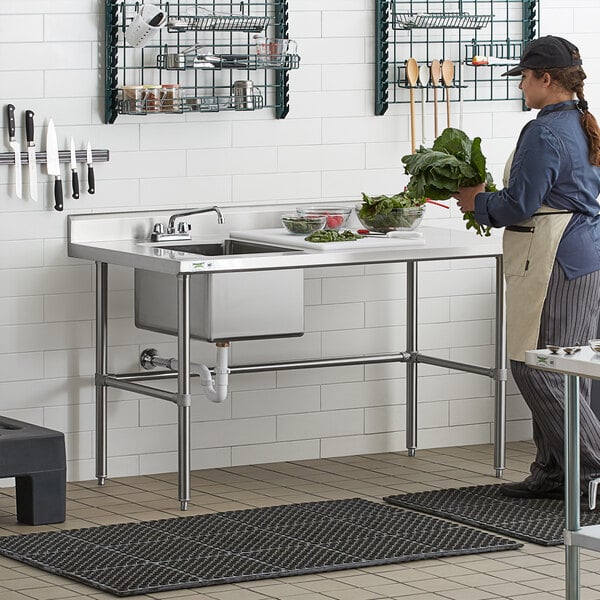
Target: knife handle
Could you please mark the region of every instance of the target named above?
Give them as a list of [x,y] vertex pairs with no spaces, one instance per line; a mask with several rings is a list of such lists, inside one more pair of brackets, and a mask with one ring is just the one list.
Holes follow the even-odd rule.
[[12,141],[16,134],[15,113],[15,106],[12,104],[8,104],[7,107],[8,131],[9,137]]
[[60,178],[56,176],[55,180],[54,185],[55,210],[59,211],[63,211],[63,193],[62,182]]
[[72,169],[72,198],[74,199],[78,199],[79,197],[79,182],[78,173],[76,169]]
[[95,178],[93,166],[88,164],[88,170],[87,168],[88,176],[88,193],[90,194],[94,194],[95,192]]
[[25,114],[26,136],[27,141],[28,145],[32,145],[34,141],[34,112],[30,110],[26,110]]

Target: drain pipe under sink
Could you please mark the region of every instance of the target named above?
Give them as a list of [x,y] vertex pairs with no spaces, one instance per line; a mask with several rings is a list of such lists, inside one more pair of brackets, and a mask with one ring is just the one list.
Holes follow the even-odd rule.
[[[199,363],[190,363],[190,368],[191,372],[196,373],[200,376],[200,382],[203,388],[203,392],[210,401],[217,403],[221,403],[226,399],[228,388],[228,376],[229,372],[228,363],[228,356],[229,342],[216,342],[217,353],[217,357],[215,369],[215,377],[214,380],[209,369],[206,365]],[[149,370],[158,366],[167,368],[173,371],[178,371],[178,360],[174,358],[162,358],[158,356],[158,352],[154,349],[145,349],[140,356],[140,363],[143,368]]]

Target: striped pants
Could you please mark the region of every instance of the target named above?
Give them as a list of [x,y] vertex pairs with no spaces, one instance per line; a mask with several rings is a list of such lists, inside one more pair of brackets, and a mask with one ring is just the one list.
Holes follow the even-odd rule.
[[[540,490],[550,490],[564,485],[564,375],[556,373],[546,372],[530,368],[523,362],[511,360],[510,367],[515,381],[532,414],[533,436],[537,451],[535,460],[530,467],[531,475],[525,480]],[[596,338],[600,309],[600,270],[572,280],[567,280],[561,267],[556,262],[551,275],[547,295],[542,309],[538,348],[544,348],[548,344],[563,346],[586,345],[589,338]],[[590,407],[591,380],[582,378],[580,382],[579,403],[580,407],[581,489],[587,494],[587,481],[600,476],[600,422]]]

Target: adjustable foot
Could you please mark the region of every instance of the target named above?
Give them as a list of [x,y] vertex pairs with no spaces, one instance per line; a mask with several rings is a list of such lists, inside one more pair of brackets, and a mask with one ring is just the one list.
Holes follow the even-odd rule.
[[180,501],[180,510],[183,511],[187,511],[188,507],[188,501],[186,500],[182,500],[184,501]]
[[495,470],[495,474],[496,478],[500,478],[503,476],[504,468],[496,468]]
[[409,448],[407,451],[408,456],[410,457],[414,457],[416,454],[416,448]]
[[106,481],[106,477],[101,476],[103,477],[98,477],[97,480],[99,486],[103,486],[104,485]]

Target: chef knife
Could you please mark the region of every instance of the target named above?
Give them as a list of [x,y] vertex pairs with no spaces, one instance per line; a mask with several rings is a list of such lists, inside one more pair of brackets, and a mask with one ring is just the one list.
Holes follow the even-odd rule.
[[91,144],[88,140],[87,147],[87,164],[88,170],[87,168],[88,174],[88,194],[95,194],[95,179],[93,166],[92,151]]
[[79,182],[77,168],[77,162],[75,144],[74,139],[71,135],[70,142],[70,156],[72,180],[72,198],[77,199],[79,198]]
[[34,136],[34,112],[30,110],[26,110],[25,115],[26,134],[28,154],[29,186],[30,191],[29,194],[31,199],[37,202],[37,167],[36,152]]
[[7,110],[8,124],[9,144],[14,153],[15,169],[15,192],[18,199],[22,198],[22,175],[21,152],[21,148],[20,144],[16,139],[15,108],[14,104],[7,104]]
[[55,210],[59,211],[63,211],[63,194],[62,183],[60,175],[60,170],[59,155],[55,127],[52,119],[50,119],[48,124],[46,144],[47,160],[47,173],[55,177],[54,188]]

